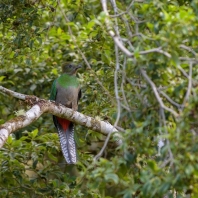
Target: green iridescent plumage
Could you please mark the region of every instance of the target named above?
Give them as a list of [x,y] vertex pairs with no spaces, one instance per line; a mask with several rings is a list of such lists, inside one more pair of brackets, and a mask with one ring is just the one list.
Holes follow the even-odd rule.
[[56,83],[57,79],[55,80],[54,81],[51,88],[50,96],[50,100],[53,100],[54,101],[56,97]]
[[57,88],[57,84],[66,89],[70,87],[79,87],[79,83],[76,77],[75,76],[71,76],[67,74],[62,74],[62,75],[55,80],[54,80],[51,90],[50,96],[50,100],[55,100],[56,96]]

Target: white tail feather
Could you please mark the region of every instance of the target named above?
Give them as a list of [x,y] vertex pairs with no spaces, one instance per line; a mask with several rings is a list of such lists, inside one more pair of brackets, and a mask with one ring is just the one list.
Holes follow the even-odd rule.
[[77,162],[76,151],[76,146],[74,138],[74,128],[73,124],[71,125],[70,125],[66,131],[67,132],[63,131],[58,125],[57,127],[60,140],[61,147],[62,151],[67,163],[70,164],[75,164]]

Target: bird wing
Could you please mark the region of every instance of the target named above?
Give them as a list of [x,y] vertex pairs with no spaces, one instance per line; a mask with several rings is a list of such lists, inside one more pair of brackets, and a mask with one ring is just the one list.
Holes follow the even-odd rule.
[[57,79],[55,80],[54,81],[52,85],[50,95],[50,100],[51,100],[55,101],[57,93],[57,90],[56,85]]
[[82,96],[82,92],[80,88],[79,89],[78,96],[78,101]]

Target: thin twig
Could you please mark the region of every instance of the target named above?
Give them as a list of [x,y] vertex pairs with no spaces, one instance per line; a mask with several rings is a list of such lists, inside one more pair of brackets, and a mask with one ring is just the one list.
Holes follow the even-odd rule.
[[197,53],[191,48],[183,44],[181,44],[180,47],[190,52],[195,56],[197,56]]
[[[164,141],[165,140],[160,137],[158,141],[158,154],[156,155],[160,156],[161,154],[161,148],[165,145]],[[161,108],[159,108],[159,133],[161,137],[162,135],[162,123],[161,112]]]
[[183,108],[182,107],[182,105],[177,103],[171,99],[168,95],[159,89],[157,90],[159,91],[161,95],[163,95],[168,101],[169,102],[173,105],[177,107],[179,109]]
[[[162,91],[163,88],[164,90],[164,87],[159,87],[161,88],[157,88],[157,89],[161,95],[163,95],[167,100],[169,102],[173,105],[177,107],[179,109],[181,109],[183,105],[181,104],[179,104],[172,100],[167,94]],[[142,88],[146,88],[147,86],[143,84],[140,84],[132,82],[129,78],[126,77],[127,81],[133,86],[141,87]]]
[[121,90],[124,101],[124,102],[129,110],[130,110],[130,107],[127,100],[124,88],[124,86],[126,79],[126,72],[125,74],[126,68],[126,57],[125,55],[124,60],[123,66],[122,75]]
[[184,96],[183,107],[184,107],[189,98],[191,92],[192,86],[192,69],[193,63],[191,62],[190,61],[189,68],[188,83],[187,91],[185,97]]
[[158,102],[160,106],[164,109],[168,111],[174,115],[176,118],[178,115],[179,114],[172,109],[164,105],[164,104],[161,98],[158,93],[156,85],[155,85],[151,79],[150,79],[145,70],[141,69],[140,70],[141,72],[146,81],[150,84],[151,87]]
[[198,59],[194,58],[183,57],[179,57],[179,60],[184,61],[196,63],[198,63]]
[[[172,151],[171,151],[169,139],[166,139],[166,144],[168,148],[169,157],[170,161],[170,168],[172,166],[174,159]],[[164,127],[165,131],[165,134],[168,134],[166,123],[166,120],[164,110],[163,108],[160,108],[160,112]]]
[[135,83],[131,81],[127,76],[126,78],[127,82],[128,82],[132,85],[130,86],[135,86],[143,88],[147,88],[148,87],[144,84]]
[[111,136],[111,133],[109,133],[105,140],[105,141],[102,148],[98,154],[94,157],[95,162],[96,161],[101,157],[103,153],[106,148]]
[[188,75],[184,69],[180,66],[178,66],[178,68],[183,75],[187,78],[188,78]]
[[118,78],[119,64],[119,59],[118,48],[116,44],[115,46],[115,50],[116,62],[116,66],[114,74],[114,87],[115,93],[117,104],[117,116],[116,120],[114,124],[114,126],[117,126],[120,118],[121,110],[120,99],[118,91],[118,87],[117,82]]
[[[120,99],[118,91],[118,79],[119,63],[119,50],[117,45],[115,43],[115,51],[116,63],[116,67],[114,73],[114,88],[115,94],[117,105],[117,115],[116,120],[114,124],[114,126],[117,126],[120,118],[121,110],[121,106]],[[108,143],[110,139],[111,134],[108,134],[108,136],[106,138],[103,146],[99,153],[94,157],[94,160],[98,160],[102,155],[107,146]],[[115,13],[117,13],[117,8],[115,0],[111,0],[112,5]],[[117,21],[117,19],[115,19],[115,22],[116,24],[114,28],[116,32],[117,35],[119,35],[119,31]]]
[[113,17],[118,17],[128,13],[130,10],[135,0],[132,0],[130,4],[127,8],[127,10],[121,13],[117,14],[117,13],[113,15],[110,15],[110,17],[115,18]]
[[159,48],[154,48],[149,50],[143,51],[141,51],[138,53],[142,55],[155,52],[160,53],[168,57],[169,58],[171,58],[171,55],[169,53],[162,50],[160,46]]

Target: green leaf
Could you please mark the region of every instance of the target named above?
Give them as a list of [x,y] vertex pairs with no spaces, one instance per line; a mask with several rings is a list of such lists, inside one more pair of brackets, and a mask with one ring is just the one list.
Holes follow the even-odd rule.
[[116,174],[112,173],[108,173],[106,174],[105,174],[104,178],[106,178],[104,179],[108,181],[111,180],[116,184],[118,184],[119,180],[118,176]]
[[38,37],[37,36],[37,40],[41,46],[42,43],[42,38]]
[[7,141],[8,144],[11,144],[13,142],[13,138],[12,135],[9,135]]
[[56,162],[58,162],[58,160],[57,156],[55,156],[50,152],[48,150],[47,154],[50,159]]
[[57,68],[53,68],[52,71],[52,72],[54,75],[58,75],[58,73]]
[[36,129],[32,131],[31,134],[32,138],[35,138],[38,134],[38,129]]
[[57,35],[61,35],[62,33],[62,29],[59,27],[57,30]]
[[126,192],[125,191],[123,198],[131,198],[132,196],[132,194],[130,190]]
[[6,76],[0,76],[0,81],[1,83]]
[[154,171],[157,171],[159,169],[155,161],[154,160],[151,160],[147,161],[148,166]]

